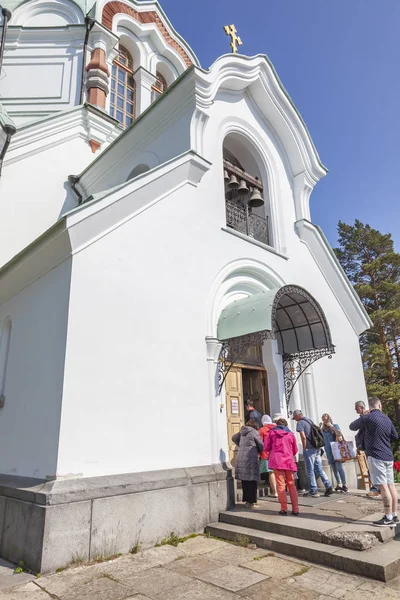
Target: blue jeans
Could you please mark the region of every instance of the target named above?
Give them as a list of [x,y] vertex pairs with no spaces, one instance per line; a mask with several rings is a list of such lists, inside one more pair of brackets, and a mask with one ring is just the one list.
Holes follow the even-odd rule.
[[336,478],[337,485],[346,485],[346,478],[342,463],[340,462],[335,461],[332,463],[330,463],[330,465],[334,474],[335,480]]
[[316,475],[321,479],[326,489],[327,488],[331,487],[331,483],[325,474],[322,467],[322,461],[320,451],[319,449],[306,449],[303,453],[305,462],[306,470],[310,485],[310,492],[317,492]]

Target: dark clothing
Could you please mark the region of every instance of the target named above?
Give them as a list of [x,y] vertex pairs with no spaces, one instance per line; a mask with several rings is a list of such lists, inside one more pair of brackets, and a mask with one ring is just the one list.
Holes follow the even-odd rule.
[[373,409],[367,414],[360,417],[350,424],[349,428],[353,431],[363,430],[364,434],[364,443],[366,456],[385,461],[393,461],[394,459],[391,447],[391,441],[398,439],[398,434],[391,420],[378,409]]
[[243,480],[242,483],[243,498],[243,502],[248,502],[254,505],[257,501],[257,482],[255,481],[249,481]]
[[253,408],[254,409],[248,410],[248,420],[250,420],[250,419],[257,423],[257,424],[260,430],[263,427],[262,422],[262,416],[257,409]]
[[239,432],[232,436],[232,441],[239,447],[235,471],[235,478],[242,481],[253,481],[257,482],[260,480],[259,453],[264,450],[264,444],[257,430],[249,426],[243,426]]
[[363,428],[361,428],[357,433],[355,437],[356,448],[360,450],[365,451],[365,447],[364,438],[365,433]]

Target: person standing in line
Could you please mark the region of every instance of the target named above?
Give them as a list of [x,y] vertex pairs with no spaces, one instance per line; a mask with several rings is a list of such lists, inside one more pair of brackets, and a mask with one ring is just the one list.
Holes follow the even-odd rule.
[[321,416],[322,422],[320,427],[323,433],[325,444],[325,451],[328,462],[330,465],[337,483],[335,491],[348,493],[348,489],[346,483],[346,477],[342,463],[339,461],[335,461],[332,451],[331,442],[335,442],[339,437],[343,437],[340,428],[337,424],[333,424],[332,420],[329,414],[325,413]]
[[309,481],[310,487],[309,491],[304,494],[305,497],[319,497],[316,479],[316,474],[322,481],[326,490],[324,496],[330,496],[333,492],[332,485],[330,481],[323,470],[321,455],[321,448],[317,448],[312,445],[311,438],[311,433],[313,422],[309,419],[305,417],[300,409],[296,409],[293,413],[293,418],[297,423],[296,431],[300,434],[303,449],[303,453],[307,474]]
[[398,522],[397,512],[398,506],[398,497],[396,488],[394,484],[394,478],[393,465],[394,459],[391,446],[391,442],[398,439],[398,434],[391,420],[387,416],[382,413],[382,406],[380,400],[374,396],[368,399],[369,409],[369,413],[361,416],[350,424],[349,428],[353,431],[363,430],[365,449],[372,483],[378,487],[382,496],[385,514],[381,519],[372,523],[377,526],[395,526]]
[[270,431],[265,443],[265,449],[269,454],[268,464],[274,471],[278,492],[278,496],[281,508],[278,514],[286,516],[288,507],[286,491],[286,484],[289,491],[292,507],[292,514],[296,516],[299,514],[298,496],[293,473],[297,472],[297,465],[294,458],[298,451],[298,449],[295,436],[289,428],[286,420],[282,418],[277,421],[276,427]]
[[[364,436],[364,431],[362,426],[357,433],[355,437],[356,448],[358,453],[365,451]],[[355,410],[357,414],[361,416],[369,413],[366,407],[365,402],[361,401],[357,401],[355,404]],[[366,494],[368,498],[373,498],[379,500],[381,496],[379,489],[375,486],[371,484],[370,492]],[[371,482],[371,476],[370,479]]]
[[254,407],[253,401],[249,400],[246,402],[247,420],[252,420],[257,423],[258,429],[261,429],[262,425],[261,416],[260,412]]
[[272,420],[269,415],[263,415],[262,420],[262,427],[259,431],[260,435],[264,445],[264,449],[260,455],[260,468],[261,476],[266,473],[268,474],[268,478],[272,496],[277,498],[276,483],[274,472],[269,466],[268,461],[268,452],[265,451],[265,446],[267,438],[269,433],[276,425]]
[[263,451],[264,447],[263,443],[258,431],[257,422],[250,420],[242,427],[240,431],[232,436],[232,440],[238,447],[238,453],[235,471],[235,478],[242,482],[243,498],[246,508],[254,508],[257,504],[257,485],[260,480],[259,453]]

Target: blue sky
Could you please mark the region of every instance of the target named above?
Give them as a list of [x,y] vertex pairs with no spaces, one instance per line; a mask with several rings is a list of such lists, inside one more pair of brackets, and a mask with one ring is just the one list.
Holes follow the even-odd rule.
[[322,226],[332,245],[336,244],[338,219],[351,223],[357,218],[384,232],[392,233],[396,246],[400,251],[400,200],[399,195],[400,159],[400,0],[235,0],[159,0],[177,30],[190,44],[205,69],[220,55],[229,51],[229,41],[222,29],[224,24],[234,23],[243,41],[241,52],[248,55],[266,53],[273,63],[284,85],[304,118],[322,160],[329,170],[328,175],[318,183],[311,197],[312,221]]

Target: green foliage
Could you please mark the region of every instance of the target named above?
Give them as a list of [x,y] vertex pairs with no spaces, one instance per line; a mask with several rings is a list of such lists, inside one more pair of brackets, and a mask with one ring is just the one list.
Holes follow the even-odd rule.
[[249,537],[242,534],[237,534],[235,537],[235,543],[240,546],[243,547],[247,548],[251,541]]
[[293,574],[293,577],[298,577],[306,573],[310,570],[310,567],[306,566],[303,567]]
[[384,234],[357,220],[352,226],[342,222],[338,224],[339,241],[340,247],[335,250],[336,255],[359,296],[373,324],[372,328],[361,336],[360,342],[368,394],[379,397],[383,402],[386,413],[400,425],[400,254],[395,252],[391,234]]
[[15,567],[14,572],[16,574],[27,573],[33,575],[37,578],[40,578],[40,573],[36,573],[31,570],[32,569],[27,568],[24,562],[24,561],[21,560],[18,565],[19,566]]
[[139,553],[141,549],[141,545],[139,541],[137,541],[134,546],[131,547],[130,552],[131,554],[135,554]]
[[198,537],[199,534],[191,534],[187,536],[181,537],[177,536],[174,532],[171,532],[168,538],[163,538],[159,544],[156,544],[156,548],[157,547],[165,545],[170,545],[176,547],[177,547],[179,543],[183,543],[189,539],[193,538]]

